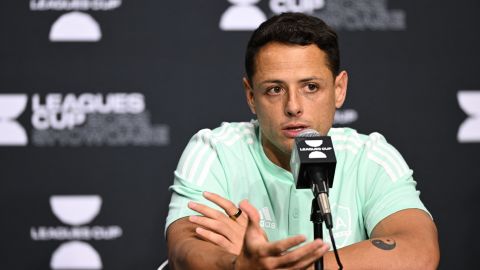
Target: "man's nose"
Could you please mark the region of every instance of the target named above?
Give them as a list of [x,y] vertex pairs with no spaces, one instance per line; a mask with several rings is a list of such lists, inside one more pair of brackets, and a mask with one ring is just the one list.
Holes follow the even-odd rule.
[[295,91],[288,91],[290,92],[286,95],[285,108],[285,114],[290,117],[296,117],[300,116],[303,112],[302,101],[300,95]]

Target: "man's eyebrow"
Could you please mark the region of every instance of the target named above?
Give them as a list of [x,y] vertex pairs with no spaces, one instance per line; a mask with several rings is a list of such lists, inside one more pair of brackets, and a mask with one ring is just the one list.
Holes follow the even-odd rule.
[[325,79],[319,77],[313,76],[314,77],[310,77],[299,80],[299,82],[304,82],[313,81],[317,80],[315,81],[325,81]]
[[279,84],[283,84],[284,82],[284,81],[276,79],[273,79],[269,80],[265,80],[260,82],[260,84],[273,83]]
[[[299,83],[301,83],[313,81],[321,81],[321,82],[325,81],[325,79],[320,77],[312,76],[313,77],[309,77],[302,79],[298,80]],[[268,83],[283,84],[286,82],[278,79],[272,79],[270,80],[265,80],[260,82],[260,85]]]
[[[319,77],[313,76],[312,77],[308,77],[303,79],[300,79],[298,82],[302,83],[310,81],[325,81],[325,79]],[[261,84],[272,83],[281,84],[285,83],[284,81],[277,79],[272,79],[268,80],[265,80],[259,83]]]

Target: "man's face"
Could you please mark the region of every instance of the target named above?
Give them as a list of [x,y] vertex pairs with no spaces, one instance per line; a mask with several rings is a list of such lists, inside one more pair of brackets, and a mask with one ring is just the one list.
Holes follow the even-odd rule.
[[344,103],[348,78],[346,72],[341,72],[335,79],[327,65],[327,55],[315,45],[300,46],[296,45],[288,45],[275,42],[271,42],[262,47],[255,57],[255,73],[252,78],[251,85],[248,80],[244,78],[244,84],[248,103],[253,113],[257,115],[262,134],[262,145],[267,156],[276,164],[286,168],[292,147],[295,136],[304,129],[309,128],[315,129],[323,135],[327,134],[333,123],[335,109],[340,107]]

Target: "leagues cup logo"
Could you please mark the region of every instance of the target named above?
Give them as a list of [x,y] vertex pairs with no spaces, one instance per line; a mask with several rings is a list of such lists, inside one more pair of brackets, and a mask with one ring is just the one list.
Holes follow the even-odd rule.
[[59,246],[52,256],[50,264],[52,270],[53,269],[102,269],[102,262],[100,257],[96,250],[91,246],[85,242],[75,241],[70,241]]
[[[90,196],[52,196],[50,199],[50,204],[53,212],[63,223],[75,226],[83,225],[92,221],[98,214],[100,210],[102,202],[101,197],[94,195]],[[94,248],[85,242],[75,241],[70,241],[59,246],[52,256],[50,264],[52,269],[102,269],[102,262],[100,256]]]
[[[25,110],[30,97],[25,94],[0,94],[0,146],[27,146],[27,144],[37,147],[55,146],[66,147],[101,146],[164,146],[170,144],[170,127],[166,124],[151,124],[150,113],[146,108],[145,96],[141,93],[135,92],[131,93],[125,92],[103,93],[84,92],[79,94],[69,93],[57,93],[33,94],[30,99],[31,110]],[[31,129],[26,131],[22,125],[26,118],[31,122]],[[24,114],[21,119],[19,117]]]
[[96,195],[56,195],[50,197],[50,205],[53,213],[61,222],[70,226],[48,226],[32,227],[30,232],[32,240],[37,241],[65,241],[53,253],[50,262],[51,269],[102,269],[103,265],[102,260],[99,254],[91,244],[85,241],[100,240],[114,240],[122,235],[122,229],[118,226],[88,226],[99,213],[102,205],[102,200],[100,196]]
[[480,91],[458,91],[457,97],[459,104],[462,110],[467,114],[468,118],[460,125],[457,136],[459,142],[464,143],[469,143],[480,142]]
[[323,143],[323,140],[305,140],[304,142],[309,147],[304,147],[300,148],[300,151],[311,151],[308,156],[309,159],[323,159],[327,158],[327,155],[322,151],[329,151],[333,149],[330,147],[321,147]]
[[15,121],[21,114],[25,110],[27,102],[27,95],[21,94],[2,94],[0,97],[0,145],[4,145],[21,146],[26,145],[28,141],[26,133],[23,127],[19,123]]
[[36,146],[72,146],[76,147],[83,146],[124,146],[128,145],[143,146],[157,145],[162,146],[169,143],[169,127],[165,125],[151,125],[150,114],[146,109],[145,95],[138,93],[86,93],[77,94],[49,93],[45,95],[36,94],[32,95],[32,125],[34,129],[32,133],[32,143]]
[[367,30],[378,31],[395,30],[393,31],[406,30],[406,16],[405,11],[396,9],[392,10],[388,8],[388,0],[268,0],[268,10],[263,11],[256,5],[261,1],[257,0],[227,0],[232,5],[222,14],[219,25],[221,30],[228,31],[250,31],[256,29],[262,22],[266,20],[266,14],[280,14],[286,12],[298,12],[310,14],[321,19],[334,28],[338,30],[361,31]]
[[63,15],[58,18],[54,23],[50,31],[49,37],[50,41],[55,42],[97,42],[101,39],[102,35],[99,24],[88,14],[74,11]]
[[102,202],[101,198],[97,195],[65,196],[57,196],[59,195],[50,197],[50,204],[52,211],[58,219],[65,223],[73,226],[77,226],[86,224],[90,222],[99,214]]
[[[305,143],[309,146],[313,148],[318,148],[323,144],[323,140],[305,140]],[[327,157],[325,153],[315,150],[317,151],[313,151],[309,154],[309,158],[312,159],[325,158]]]
[[228,0],[232,5],[223,14],[220,20],[220,29],[227,31],[232,31],[253,30],[259,26],[262,22],[266,20],[266,16],[255,4],[261,0]]
[[30,0],[30,10],[35,11],[69,11],[61,15],[53,24],[50,30],[49,39],[52,42],[97,42],[101,40],[102,36],[102,32],[99,23],[86,11],[109,11],[117,8],[121,6],[123,0]]

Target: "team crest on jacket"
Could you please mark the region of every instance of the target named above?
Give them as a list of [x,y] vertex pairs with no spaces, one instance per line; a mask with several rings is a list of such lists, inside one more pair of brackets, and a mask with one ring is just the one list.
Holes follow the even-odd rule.
[[352,234],[352,220],[350,208],[345,206],[339,205],[334,204],[332,207],[333,221],[334,219],[333,233],[337,246],[342,247],[348,245],[350,238]]

